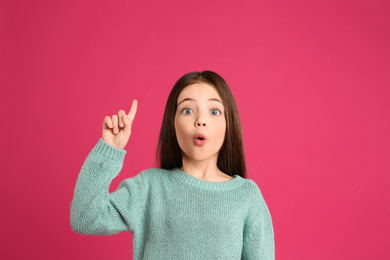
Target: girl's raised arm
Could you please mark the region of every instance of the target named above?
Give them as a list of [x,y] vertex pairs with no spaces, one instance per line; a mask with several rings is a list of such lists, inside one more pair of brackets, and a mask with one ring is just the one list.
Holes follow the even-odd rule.
[[139,222],[140,210],[140,206],[143,196],[143,185],[142,172],[134,177],[126,179],[121,183],[116,191],[110,194],[109,187],[112,181],[119,173],[122,168],[125,155],[127,152],[123,149],[126,145],[129,139],[131,132],[131,126],[134,119],[137,108],[137,102],[135,99],[128,115],[122,110],[119,111],[118,116],[106,117],[103,124],[103,136],[92,150],[86,159],[81,169],[75,186],[73,199],[70,208],[70,220],[72,229],[76,232],[81,234],[98,235],[110,235],[126,231],[132,231]]

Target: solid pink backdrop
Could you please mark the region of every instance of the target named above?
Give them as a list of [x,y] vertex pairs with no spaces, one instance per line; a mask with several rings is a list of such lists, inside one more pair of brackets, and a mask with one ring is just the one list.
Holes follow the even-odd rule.
[[70,206],[77,177],[84,161],[101,136],[104,117],[116,114],[121,109],[129,111],[132,100],[138,99],[139,105],[122,171],[109,188],[113,192],[122,180],[136,175],[143,169],[154,167],[154,155],[166,100],[173,85],[179,77],[188,72],[202,70],[213,70],[225,78],[236,99],[240,114],[249,175],[260,187],[273,217],[277,259],[390,259],[390,140],[389,136],[390,52],[390,5],[388,1],[204,1],[9,1],[0,2],[1,40],[1,145],[1,189],[2,206],[1,259],[132,259],[132,234],[126,233],[104,237],[79,235],[72,231],[70,225]]

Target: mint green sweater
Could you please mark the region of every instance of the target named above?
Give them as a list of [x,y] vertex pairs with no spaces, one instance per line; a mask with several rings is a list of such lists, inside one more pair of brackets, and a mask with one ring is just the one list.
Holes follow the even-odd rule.
[[125,179],[114,192],[109,193],[110,182],[121,172],[126,151],[110,146],[101,137],[84,162],[75,186],[74,196],[70,206],[70,219],[72,229],[79,234],[94,235],[111,235],[126,231],[133,232],[133,260],[156,260],[195,259],[204,260],[275,259],[273,226],[268,208],[256,183],[250,179],[245,179],[235,174],[231,180],[223,182],[212,182],[199,179],[177,168],[170,170],[155,168],[145,170],[133,177]]

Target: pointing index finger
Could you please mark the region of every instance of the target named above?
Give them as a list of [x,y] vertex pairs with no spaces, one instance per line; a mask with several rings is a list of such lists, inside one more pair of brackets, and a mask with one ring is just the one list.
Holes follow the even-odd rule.
[[132,105],[130,111],[128,115],[130,121],[132,122],[135,116],[137,110],[138,102],[137,100],[133,100]]

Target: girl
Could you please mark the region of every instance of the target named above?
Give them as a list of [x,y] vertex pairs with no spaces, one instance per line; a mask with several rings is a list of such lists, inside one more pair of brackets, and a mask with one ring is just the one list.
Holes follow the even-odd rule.
[[133,259],[155,260],[160,259],[222,259],[227,260],[250,259],[275,259],[274,235],[271,217],[268,208],[256,183],[250,179],[246,179],[246,170],[239,114],[232,93],[223,78],[211,71],[188,73],[178,80],[171,91],[166,104],[156,155],[159,168],[151,168],[123,181],[115,192],[109,193],[110,182],[120,173],[126,152],[124,149],[131,134],[131,126],[137,110],[137,101],[134,100],[128,115],[122,110],[112,117],[106,116],[103,125],[103,135],[87,157],[82,167],[75,187],[70,216],[72,229],[77,233],[92,235],[111,235],[126,231],[133,232]]

